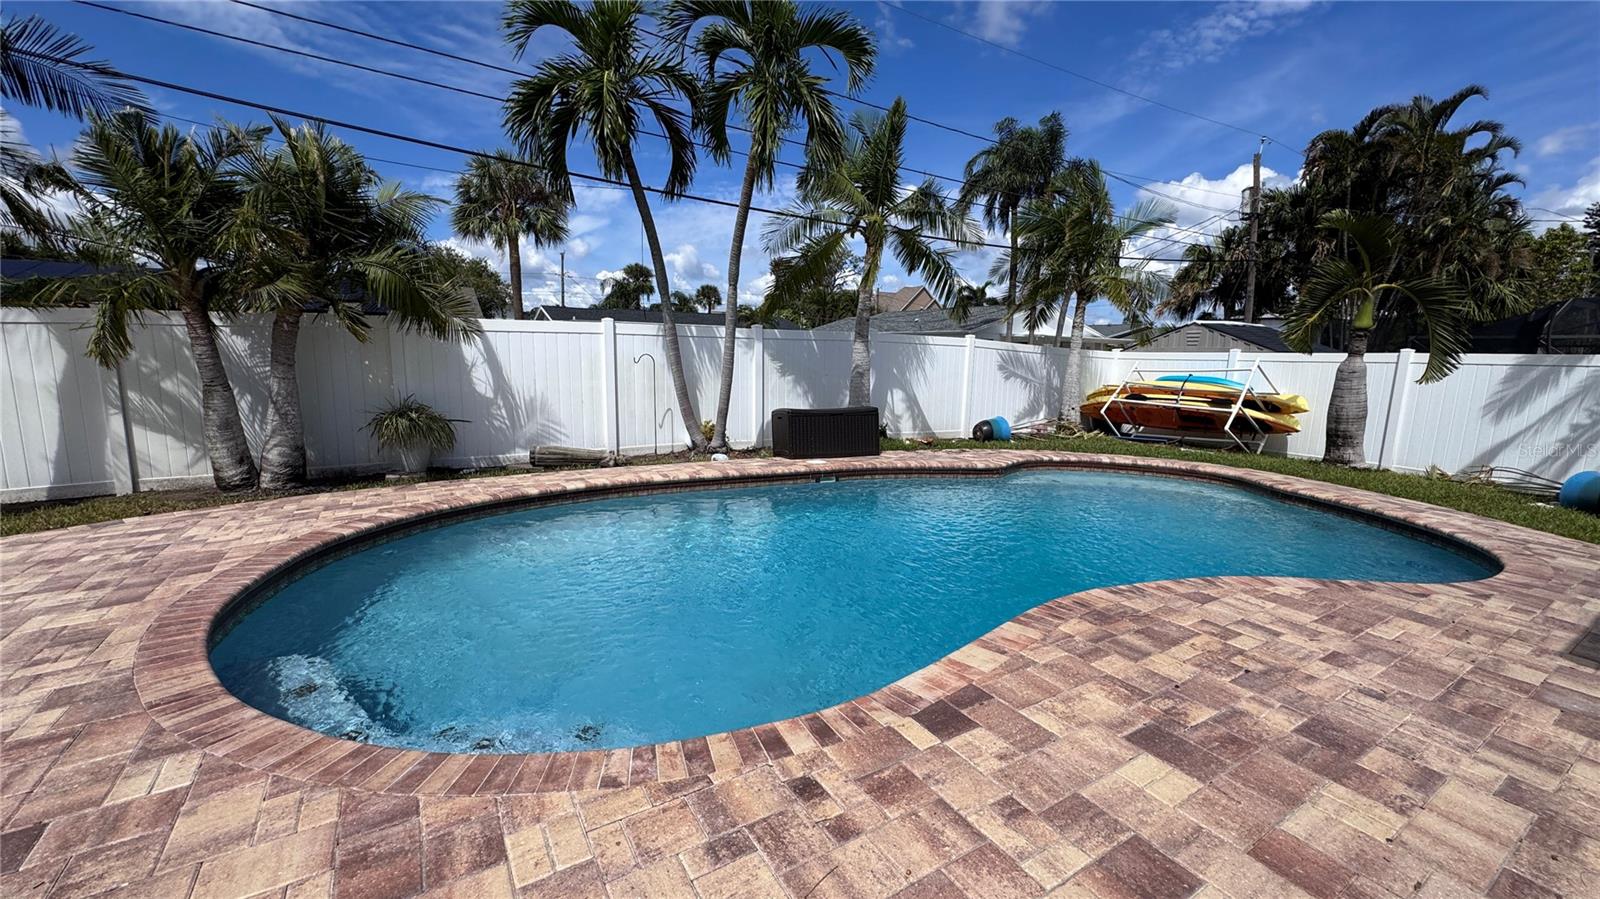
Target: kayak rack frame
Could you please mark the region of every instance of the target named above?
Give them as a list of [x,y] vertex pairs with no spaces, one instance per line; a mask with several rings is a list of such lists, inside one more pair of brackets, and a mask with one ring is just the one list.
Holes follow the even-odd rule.
[[[1176,396],[1169,400],[1141,398],[1137,399],[1123,395],[1130,383],[1153,381],[1159,376],[1178,374],[1226,377],[1235,373],[1244,373],[1240,388],[1229,409],[1229,415],[1219,432],[1205,431],[1199,433],[1224,435],[1245,452],[1261,454],[1268,435],[1250,415],[1242,418],[1251,428],[1242,437],[1232,425],[1239,419],[1244,401],[1261,395],[1281,393],[1256,359],[1249,366],[1214,369],[1157,369],[1135,364],[1100,408],[1100,415],[1118,439],[1138,439],[1146,429],[1144,425],[1130,424],[1130,431],[1124,434],[1107,413],[1113,404],[1182,408],[1187,381],[1179,383]],[[1212,391],[1232,389],[1223,385],[1207,384]],[[1258,383],[1268,389],[1262,391],[1255,388]],[[1184,439],[1181,432],[1176,441]]]

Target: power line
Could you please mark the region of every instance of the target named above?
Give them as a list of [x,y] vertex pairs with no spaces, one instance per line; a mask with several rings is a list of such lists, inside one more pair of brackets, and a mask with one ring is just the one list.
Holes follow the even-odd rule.
[[[302,15],[244,0],[230,0],[236,4],[271,14],[401,47],[519,77],[527,77],[526,71],[466,57],[428,46],[361,29]],[[996,143],[993,138],[907,112],[908,119],[992,145]],[[833,97],[880,111],[887,111],[889,107],[848,94],[823,88],[824,92]],[[902,165],[902,170],[957,184],[965,184],[965,180]],[[1104,169],[1108,174],[1151,182],[1172,183],[1168,179]],[[1190,187],[1186,189],[1232,198],[1232,194],[1205,188]],[[782,142],[796,147],[805,148],[805,142],[790,138],[781,138]],[[668,39],[648,29],[639,28],[642,33],[664,41]],[[733,129],[749,135],[750,129],[734,125]],[[777,160],[783,164],[797,168],[802,166]],[[154,17],[141,16],[158,21]]]
[[1543,222],[1558,221],[1570,221],[1579,222],[1583,221],[1583,217],[1578,215],[1571,215],[1555,210],[1542,207],[1529,206],[1528,209],[1536,211],[1545,212],[1560,217],[1556,219],[1531,219],[1531,221],[1539,221]]
[[[198,26],[85,0],[74,0],[80,5],[206,35],[357,70],[500,103],[508,98],[472,89],[287,47]],[[375,39],[430,52],[437,52],[452,59],[465,59],[456,56],[372,33],[321,22],[304,16],[290,15],[293,19],[324,25]],[[1137,184],[1118,174],[1102,169],[1115,179],[1174,202],[1211,212],[1228,211],[1159,192],[1147,186]],[[902,165],[902,170],[966,186],[965,180]],[[804,165],[775,158],[776,164],[803,171]],[[239,0],[232,0],[237,3],[276,14],[280,11]],[[521,76],[526,73],[486,63],[479,64]],[[666,135],[641,128],[641,133],[666,140]],[[993,140],[968,132],[960,132],[993,144]],[[880,110],[888,108],[865,101],[858,101]],[[732,150],[736,155],[747,156],[745,152]],[[929,124],[940,125],[928,119]]]
[[955,26],[924,15],[904,6],[889,3],[890,8],[1000,50],[1012,54],[1103,88],[1168,110],[1183,115],[1246,134],[1262,137],[1304,157],[1304,151],[1261,132],[1188,110],[1117,86],[1050,61],[1001,44]]

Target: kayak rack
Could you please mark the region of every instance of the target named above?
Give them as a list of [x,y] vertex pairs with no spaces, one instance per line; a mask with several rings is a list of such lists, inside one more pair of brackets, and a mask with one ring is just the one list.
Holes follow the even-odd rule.
[[[1100,415],[1115,436],[1121,439],[1148,441],[1153,438],[1144,435],[1146,426],[1128,423],[1126,433],[1110,418],[1108,411],[1113,404],[1183,408],[1184,392],[1189,382],[1179,382],[1176,395],[1170,399],[1134,398],[1124,393],[1130,383],[1153,381],[1159,376],[1179,374],[1205,376],[1217,376],[1240,381],[1241,386],[1229,407],[1229,414],[1220,432],[1204,431],[1199,433],[1221,433],[1245,452],[1261,454],[1268,435],[1252,417],[1243,415],[1243,421],[1251,427],[1242,433],[1234,428],[1245,401],[1262,395],[1281,393],[1256,359],[1249,366],[1212,369],[1170,369],[1152,368],[1135,364],[1100,408]],[[1211,391],[1231,389],[1215,384],[1206,384]],[[1234,373],[1244,373],[1244,378],[1231,378]],[[1268,389],[1262,391],[1255,389],[1258,384]],[[1175,440],[1183,440],[1181,433]]]

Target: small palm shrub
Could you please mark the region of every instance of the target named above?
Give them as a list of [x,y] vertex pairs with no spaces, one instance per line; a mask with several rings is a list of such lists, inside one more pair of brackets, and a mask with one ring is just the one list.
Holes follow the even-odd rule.
[[455,438],[453,424],[463,421],[445,417],[425,403],[417,401],[412,394],[377,411],[363,429],[369,431],[382,449],[404,450],[426,448],[436,452],[444,452],[454,448]]

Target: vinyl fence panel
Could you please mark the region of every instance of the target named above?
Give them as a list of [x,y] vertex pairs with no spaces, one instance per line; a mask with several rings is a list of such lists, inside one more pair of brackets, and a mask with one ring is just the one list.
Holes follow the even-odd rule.
[[[480,338],[455,344],[375,323],[365,343],[328,321],[311,317],[301,331],[298,368],[309,463],[313,475],[386,470],[391,464],[363,428],[384,403],[410,394],[458,421],[456,447],[434,461],[451,467],[489,466],[523,461],[533,446],[558,445],[644,454],[681,448],[687,439],[668,374],[661,327],[649,324],[485,320]],[[0,321],[0,493],[7,501],[85,495],[209,482],[210,472],[201,434],[198,380],[181,318],[151,314],[134,330],[132,354],[114,369],[103,369],[85,357],[90,311],[2,309]],[[1458,371],[1438,384],[1418,385],[1427,358],[1407,351],[1367,356],[1367,462],[1412,472],[1486,465],[1521,468],[1555,480],[1600,465],[1600,357],[1468,355]],[[1046,420],[1060,413],[1067,351],[1052,347],[962,338],[874,334],[872,398],[891,436],[965,436],[977,420],[1000,415],[1019,425]],[[739,329],[727,431],[734,446],[765,445],[772,409],[840,406],[846,401],[851,343],[850,334]],[[1255,365],[1261,381],[1311,400],[1299,434],[1270,440],[1266,451],[1320,458],[1334,374],[1343,355],[1086,351],[1082,365],[1085,390],[1129,376],[1208,371],[1242,377]],[[260,316],[218,324],[219,340],[251,446],[259,448],[267,419],[268,321]],[[722,347],[720,327],[681,327],[680,346],[698,421],[715,415]]]

